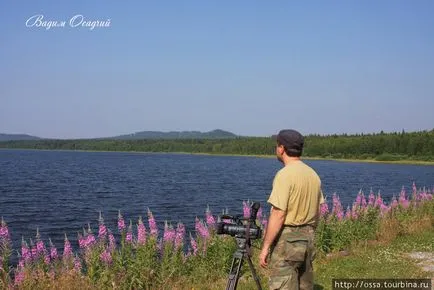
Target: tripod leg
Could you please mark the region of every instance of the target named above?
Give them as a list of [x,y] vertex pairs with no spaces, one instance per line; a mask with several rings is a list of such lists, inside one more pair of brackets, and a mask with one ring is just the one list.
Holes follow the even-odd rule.
[[262,290],[260,282],[259,277],[258,277],[252,262],[249,255],[246,255],[248,263],[250,267],[252,274],[257,286],[258,290]]
[[240,271],[243,261],[243,255],[237,252],[234,255],[231,267],[227,284],[226,290],[234,290],[236,289],[239,278]]

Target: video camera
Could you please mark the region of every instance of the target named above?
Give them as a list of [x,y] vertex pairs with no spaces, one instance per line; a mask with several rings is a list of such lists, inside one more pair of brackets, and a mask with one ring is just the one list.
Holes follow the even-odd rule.
[[220,217],[223,220],[229,220],[229,222],[222,221],[217,223],[216,227],[216,231],[218,235],[224,234],[240,238],[252,240],[262,238],[262,230],[256,223],[257,213],[260,207],[260,203],[254,202],[251,207],[250,216],[249,218],[245,218],[241,215],[235,216],[224,215]]

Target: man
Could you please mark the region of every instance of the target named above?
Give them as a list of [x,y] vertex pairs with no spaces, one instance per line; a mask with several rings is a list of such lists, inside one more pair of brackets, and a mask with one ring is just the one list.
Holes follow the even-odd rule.
[[314,231],[318,221],[320,204],[324,202],[321,186],[321,180],[315,171],[300,159],[303,150],[304,138],[300,133],[294,130],[281,130],[276,138],[277,143],[276,150],[277,159],[283,163],[284,167],[278,171],[274,179],[272,191],[267,202],[271,205],[271,210],[261,252],[259,258],[261,266],[270,270],[269,285],[271,289],[313,289],[313,274],[312,263],[315,251],[314,244]]

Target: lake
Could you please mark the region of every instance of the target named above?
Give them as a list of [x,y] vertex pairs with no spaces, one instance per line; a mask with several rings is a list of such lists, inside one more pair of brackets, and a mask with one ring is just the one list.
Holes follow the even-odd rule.
[[[45,242],[50,238],[57,247],[62,248],[65,232],[74,245],[79,231],[89,223],[97,233],[98,215],[101,210],[106,224],[113,232],[117,232],[116,222],[119,209],[127,221],[131,219],[134,226],[140,215],[144,217],[147,227],[147,207],[153,212],[161,230],[165,219],[175,225],[179,220],[187,225],[187,230],[191,230],[196,216],[203,218],[207,205],[215,215],[227,209],[230,214],[242,214],[242,201],[250,200],[259,201],[264,208],[264,212],[268,212],[269,208],[266,204],[274,175],[283,166],[274,158],[172,154],[101,152],[50,151],[19,150],[0,150],[0,214],[8,224],[15,250],[19,249],[21,236],[28,240],[34,237],[38,227]],[[352,202],[361,188],[367,195],[371,188],[376,193],[380,192],[387,203],[393,195],[398,195],[403,185],[410,192],[413,181],[419,187],[434,188],[434,166],[344,162],[320,160],[304,161],[315,169],[322,179],[324,194],[329,197],[336,191],[345,206]]]

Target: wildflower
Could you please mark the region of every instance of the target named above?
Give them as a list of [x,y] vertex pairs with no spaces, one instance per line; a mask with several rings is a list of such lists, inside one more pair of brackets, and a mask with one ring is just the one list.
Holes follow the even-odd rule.
[[115,249],[116,245],[115,237],[114,236],[110,230],[108,231],[109,247],[109,248],[112,252]]
[[64,259],[68,258],[72,256],[72,250],[71,245],[65,233],[64,247],[63,256]]
[[36,248],[37,254],[41,254],[41,255],[45,253],[46,251],[45,246],[42,240],[41,239],[38,227],[37,229],[36,238],[37,243],[36,244]]
[[172,226],[167,223],[167,221],[165,221],[165,225],[164,229],[163,240],[164,242],[169,243],[173,242],[175,238],[175,231]]
[[130,223],[127,231],[126,238],[126,242],[128,243],[132,243],[132,223],[130,219]]
[[399,206],[397,205],[399,205],[397,200],[395,196],[393,196],[391,204],[391,208],[393,209],[397,207]]
[[380,209],[383,205],[384,207],[383,201],[381,197],[381,196],[380,192],[379,192],[375,201],[374,207],[379,207]]
[[362,191],[361,196],[361,208],[364,212],[366,210],[367,206],[367,202],[365,197]]
[[110,251],[107,249],[106,249],[100,254],[100,259],[105,263],[107,264],[111,264],[112,260],[112,257]]
[[44,263],[48,265],[49,263],[50,265],[50,259],[51,261],[50,256],[48,253],[44,253]]
[[76,255],[74,259],[74,269],[76,272],[80,272],[82,267],[81,261],[80,260],[77,255]]
[[400,205],[405,209],[409,207],[409,202],[406,197],[406,193],[404,187],[403,187],[400,194],[399,201],[399,205]]
[[339,198],[336,194],[337,193],[334,193],[332,198],[333,206],[332,211],[334,214],[338,219],[338,220],[342,220],[344,216],[344,212]]
[[143,225],[142,217],[139,217],[139,219],[137,227],[138,234],[137,239],[137,243],[141,245],[145,244],[146,240],[146,229],[144,223]]
[[211,212],[209,208],[209,207],[208,205],[206,212],[206,222],[208,226],[212,228],[215,227],[216,222],[214,217]]
[[248,218],[250,217],[250,213],[251,209],[248,203],[248,202],[243,201],[243,214],[244,218]]
[[121,213],[119,209],[118,218],[118,228],[119,232],[121,232],[122,233],[125,229],[126,227],[125,222],[121,214]]
[[84,233],[83,235],[79,233],[78,234],[78,238],[79,248],[83,249],[84,248],[86,247],[86,237],[87,235],[85,229],[83,229],[83,233]]
[[154,217],[152,213],[148,207],[148,221],[149,225],[150,233],[151,236],[156,238],[158,235],[158,228]]
[[207,227],[196,217],[195,222],[195,227],[196,233],[199,233],[202,238],[209,238],[210,235]]
[[24,240],[24,238],[22,238],[21,255],[22,258],[25,263],[27,263],[31,261],[32,257],[30,250],[27,244]]
[[176,231],[175,240],[175,247],[178,248],[182,247],[185,234],[185,227],[182,223],[178,223]]
[[90,225],[89,223],[88,225],[87,235],[86,237],[85,244],[85,248],[87,248],[94,244],[96,241],[95,237],[92,232]]
[[415,183],[414,181],[412,185],[413,196],[414,198],[417,194],[417,188]]
[[99,227],[98,238],[101,239],[105,238],[107,234],[107,229],[104,223],[104,222],[101,212],[99,214]]
[[356,202],[355,204],[353,204],[351,215],[352,219],[357,219],[359,215],[359,208],[361,207],[356,206]]
[[357,195],[355,202],[354,206],[355,205],[357,207],[361,207],[362,201],[362,196],[363,194],[361,189]]
[[373,207],[375,202],[375,196],[372,190],[371,190],[369,195],[368,204],[369,207]]
[[0,225],[0,241],[9,241],[10,239],[9,231],[6,223],[2,217]]
[[347,219],[351,219],[352,214],[351,213],[350,207],[348,206],[345,214],[345,218]]
[[19,268],[15,274],[14,284],[17,286],[21,285],[25,278],[24,272],[22,268]]
[[325,202],[321,204],[320,207],[320,216],[323,217],[327,215],[329,211],[327,202]]
[[197,243],[193,237],[192,237],[190,233],[190,238],[191,248],[193,251],[193,255],[196,256],[198,249]]
[[54,260],[58,258],[58,255],[57,250],[53,243],[52,243],[51,239],[49,239],[50,247],[50,256],[52,260]]
[[381,216],[384,216],[390,209],[391,208],[387,206],[383,203],[381,203],[380,208],[380,212]]
[[32,239],[30,239],[30,248],[32,259],[37,259],[38,255],[37,247],[35,247],[35,246]]

